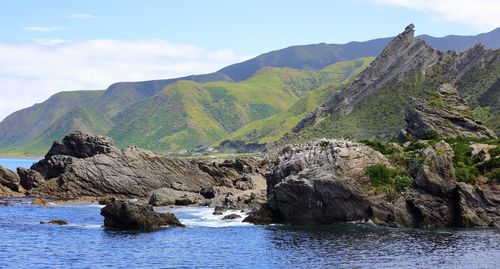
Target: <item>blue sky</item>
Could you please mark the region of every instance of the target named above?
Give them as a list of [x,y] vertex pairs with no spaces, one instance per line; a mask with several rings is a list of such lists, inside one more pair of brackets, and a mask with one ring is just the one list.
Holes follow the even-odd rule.
[[123,0],[88,0],[82,1],[45,0],[0,0],[0,109],[0,120],[12,112],[44,100],[54,93],[65,90],[89,90],[104,89],[113,82],[169,78],[197,73],[211,72],[230,64],[239,62],[262,53],[294,45],[317,43],[343,43],[397,35],[410,22],[415,23],[417,33],[441,36],[450,34],[471,35],[489,31],[500,26],[500,0],[352,0],[340,1],[314,0],[304,1],[266,0],[170,1],[148,0],[137,1]]
[[[399,32],[408,22],[413,22],[417,27],[418,32],[438,36],[450,34],[469,35],[492,29],[475,27],[473,24],[439,20],[427,12],[394,5],[385,5],[375,1],[342,1],[312,0],[308,1],[272,0],[237,1],[233,0],[206,1],[197,0],[170,1],[148,0],[139,1],[121,0],[52,1],[28,0],[4,1],[0,5],[1,42],[27,42],[37,39],[58,39],[72,41],[101,38],[126,40],[145,39],[162,39],[181,44],[194,44],[210,49],[231,49],[242,54],[256,54],[296,44],[304,44],[324,42],[331,43],[343,43],[354,40],[367,40],[379,37],[391,36]],[[45,31],[29,31],[30,27],[48,28]]]

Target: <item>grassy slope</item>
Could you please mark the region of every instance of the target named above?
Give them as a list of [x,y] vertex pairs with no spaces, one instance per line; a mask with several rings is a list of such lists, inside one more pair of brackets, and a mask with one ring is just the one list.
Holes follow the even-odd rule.
[[343,69],[331,67],[318,71],[302,71],[286,68],[264,68],[249,79],[238,83],[228,82],[220,82],[198,83],[190,81],[179,81],[166,87],[161,91],[145,101],[130,108],[122,113],[121,120],[109,134],[121,145],[133,144],[158,151],[177,150],[185,148],[193,148],[201,144],[212,144],[227,137],[232,132],[251,122],[265,118],[286,110],[300,98],[313,89],[322,85],[346,80],[351,74],[366,65],[366,59],[361,61],[353,61],[350,65],[343,63],[338,65]]
[[71,111],[75,109],[75,106],[86,107],[92,104],[98,98],[102,95],[104,91],[76,91],[72,92],[61,92],[54,95],[44,102],[19,111],[6,118],[1,124],[0,128],[4,130],[4,137],[0,137],[0,151],[4,152],[11,151],[16,148],[29,142],[39,138],[40,134],[44,132],[51,126]]
[[[446,82],[445,77],[447,66],[439,65],[428,71],[425,76],[421,74],[416,74],[405,80],[391,83],[370,95],[367,99],[357,105],[350,114],[340,117],[327,119],[315,126],[311,126],[296,134],[292,133],[279,143],[299,142],[318,137],[342,137],[357,140],[370,139],[389,140],[394,137],[399,129],[405,125],[404,116],[407,105],[407,101],[410,96],[423,98],[438,88],[441,84]],[[492,129],[496,129],[498,134],[499,124],[498,114],[499,106],[498,101],[483,96],[495,96],[499,88],[494,88],[496,83],[500,78],[500,65],[472,69],[463,76],[456,84],[462,97],[466,99],[473,110],[476,114],[483,113],[483,118]],[[481,97],[494,103],[481,102]]]
[[329,85],[321,86],[302,97],[296,103],[286,110],[273,116],[256,121],[244,126],[233,133],[227,138],[231,140],[242,140],[247,142],[260,143],[270,143],[278,140],[301,121],[305,116],[325,100],[327,100],[335,91],[339,85],[346,82],[354,77],[367,67],[374,57],[368,57],[352,61],[338,63],[322,69],[321,72],[328,73],[335,78]]

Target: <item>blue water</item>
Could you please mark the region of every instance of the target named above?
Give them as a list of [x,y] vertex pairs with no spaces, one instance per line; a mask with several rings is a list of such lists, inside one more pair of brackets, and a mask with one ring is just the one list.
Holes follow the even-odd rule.
[[[254,226],[236,221],[222,221],[219,216],[211,216],[212,208],[183,208],[171,209],[188,228],[169,228],[145,233],[107,230],[102,227],[103,219],[99,214],[101,206],[90,203],[82,203],[39,207],[29,205],[29,200],[0,207],[0,268],[339,268],[500,268],[500,231],[487,229],[449,230],[393,229],[363,224],[346,224],[314,227]],[[69,222],[69,226],[45,225],[38,222],[52,219],[63,219]]]
[[34,163],[38,161],[37,159],[20,159],[4,158],[0,158],[0,165],[1,165],[13,171],[16,171],[17,167],[29,168]]

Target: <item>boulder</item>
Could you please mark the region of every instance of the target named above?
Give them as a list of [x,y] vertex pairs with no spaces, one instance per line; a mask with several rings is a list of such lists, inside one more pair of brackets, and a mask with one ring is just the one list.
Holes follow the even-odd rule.
[[196,193],[183,191],[179,191],[169,188],[162,188],[157,190],[152,191],[149,201],[149,204],[155,206],[183,205],[188,205],[195,204],[199,203],[204,200],[200,194]]
[[19,176],[15,173],[4,167],[0,165],[0,185],[6,187],[15,192],[19,192]]
[[178,227],[184,227],[173,213],[161,213],[155,212],[152,206],[148,205],[141,205],[136,203],[121,201],[115,201],[110,203],[101,209],[101,214],[104,218],[104,226],[107,228],[126,229],[137,230],[152,230],[163,226]]
[[230,214],[225,216],[221,219],[226,220],[232,220],[242,218],[240,215],[236,214]]

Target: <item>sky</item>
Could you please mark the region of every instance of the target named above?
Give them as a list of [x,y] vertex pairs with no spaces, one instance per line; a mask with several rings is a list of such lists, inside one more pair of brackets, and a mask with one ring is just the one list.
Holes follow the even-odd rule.
[[187,0],[177,1],[143,0],[139,1],[121,0],[0,0],[0,120],[15,111],[43,101],[57,92],[73,90],[101,90],[118,81],[134,81],[169,78],[187,75],[213,72],[227,65],[240,62],[266,52],[291,46],[318,43],[343,43],[393,36],[400,32],[411,22],[415,24],[417,34],[428,34],[433,36],[458,35],[472,35],[490,31],[500,26],[500,0],[309,0],[305,1],[283,0]]

